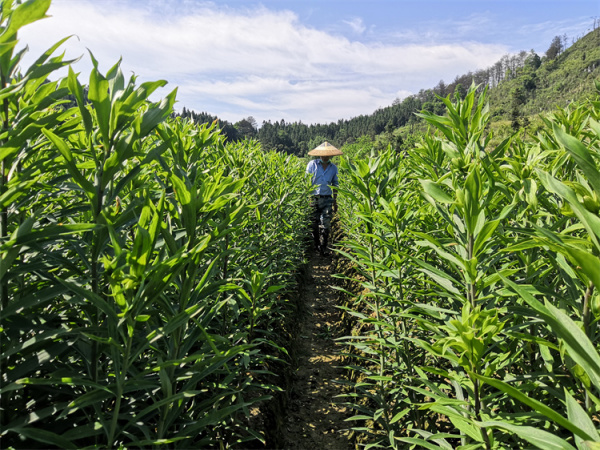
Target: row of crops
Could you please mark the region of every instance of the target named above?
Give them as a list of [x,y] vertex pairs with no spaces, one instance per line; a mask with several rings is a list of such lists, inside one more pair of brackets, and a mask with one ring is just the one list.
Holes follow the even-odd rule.
[[346,311],[355,323],[353,335],[345,338],[353,382],[343,400],[357,412],[352,419],[358,440],[368,448],[489,449],[501,448],[584,449],[600,448],[600,357],[599,350],[600,289],[600,101],[580,101],[545,118],[545,128],[533,139],[525,140],[519,135],[492,146],[486,129],[489,119],[485,92],[472,87],[464,101],[445,99],[447,115],[421,114],[434,131],[405,156],[391,150],[366,160],[342,162],[340,212],[345,238],[338,250],[353,262],[355,274]]
[[[118,63],[103,74],[95,58],[88,83],[83,85],[63,56],[53,56],[61,41],[44,53],[24,73],[18,68],[25,51],[15,52],[18,29],[44,16],[50,1],[36,0],[18,5],[3,1],[0,36],[0,115],[3,123],[0,138],[0,368],[0,445],[4,448],[203,448],[216,445],[241,446],[266,439],[258,417],[266,401],[283,389],[277,376],[289,362],[286,348],[294,303],[290,300],[303,259],[310,182],[304,177],[304,166],[295,158],[264,152],[254,143],[225,144],[214,125],[199,126],[171,117],[176,91],[155,103],[148,99],[165,81],[137,84],[135,76],[125,79]],[[56,81],[48,80],[59,68],[69,73]]]

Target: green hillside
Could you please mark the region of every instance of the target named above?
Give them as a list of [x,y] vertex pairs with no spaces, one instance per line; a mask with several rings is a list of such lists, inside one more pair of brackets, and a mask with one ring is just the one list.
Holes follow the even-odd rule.
[[[492,86],[488,86],[488,97],[491,119],[488,129],[493,133],[494,141],[499,141],[520,130],[526,136],[534,135],[542,125],[541,117],[555,111],[557,107],[566,107],[571,103],[591,98],[595,95],[594,81],[600,78],[600,29],[596,29],[551,58],[547,56],[540,57],[532,51],[504,57],[490,68],[482,72],[490,78],[489,71],[502,72],[502,80]],[[374,140],[375,147],[380,149],[390,144],[414,141],[413,133],[422,133],[426,131],[426,124],[422,121],[396,128],[391,132],[378,134]],[[456,78],[454,86],[446,86],[446,91],[453,87],[453,93],[444,92],[444,97],[455,97],[456,93],[464,92],[464,87],[471,83],[481,84],[482,74],[470,73]],[[420,97],[439,96],[432,100],[420,104],[422,108],[443,115],[443,109],[439,97],[440,93],[433,89],[423,92]]]
[[594,96],[594,80],[600,76],[600,30],[594,30],[553,59],[543,58],[537,68],[531,59],[505,81],[488,91],[492,118],[492,127],[503,132],[507,126],[512,130],[516,128],[532,126],[534,132],[536,125],[540,123],[539,115],[553,111],[558,107],[565,107],[571,103]]
[[522,115],[533,116],[542,112],[552,111],[557,106],[563,107],[573,101],[579,101],[594,94],[593,80],[598,78],[600,66],[600,29],[589,34],[575,43],[554,59],[545,59],[537,69],[532,65],[526,65],[518,70],[514,78],[509,79],[490,90],[489,95],[492,117],[510,119],[512,112],[517,105]]

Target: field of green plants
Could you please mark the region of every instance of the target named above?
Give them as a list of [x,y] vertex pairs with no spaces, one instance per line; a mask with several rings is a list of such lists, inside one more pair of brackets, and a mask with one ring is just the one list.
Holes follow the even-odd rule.
[[[84,83],[57,51],[64,40],[53,46],[23,72],[19,66],[25,51],[15,51],[19,29],[45,16],[51,0],[2,3],[0,38],[0,446],[6,448],[258,448],[265,444],[265,405],[285,388],[281,375],[290,364],[290,325],[297,311],[293,299],[305,258],[310,186],[302,159],[262,150],[255,142],[226,143],[214,124],[200,126],[172,116],[176,90],[156,103],[148,99],[165,81],[141,83],[123,76],[119,62],[103,74],[93,56],[94,69]],[[341,401],[355,411],[347,426],[353,427],[357,446],[368,448],[487,449],[600,449],[600,332],[600,100],[574,103],[544,119],[545,127],[533,140],[517,135],[492,147],[485,89],[472,87],[464,100],[446,98],[447,115],[421,114],[432,130],[407,154],[389,150],[365,159],[343,158],[340,163],[339,223],[343,237],[336,251],[352,268],[338,277],[345,313],[355,332],[339,341],[347,354],[349,381]],[[49,82],[56,70],[67,68],[68,76]]]
[[253,143],[226,145],[214,126],[196,126],[184,120],[170,118],[176,91],[154,104],[147,99],[164,81],[136,84],[135,76],[125,80],[118,63],[103,75],[95,62],[88,83],[83,85],[71,68],[67,77],[47,83],[49,74],[71,62],[53,55],[58,43],[23,73],[17,69],[23,53],[13,53],[18,28],[42,17],[51,2],[42,0],[9,8],[9,2],[3,2],[0,42],[1,101],[0,254],[1,423],[0,442],[1,448],[149,448],[155,446],[201,448],[221,442],[228,446],[265,439],[251,424],[252,408],[280,390],[274,375],[286,358],[286,322],[294,309],[287,296],[296,282],[295,274],[303,259],[309,184],[304,175],[304,166],[295,158],[264,152]]
[[340,213],[345,238],[340,251],[353,262],[359,287],[348,292],[347,315],[355,320],[354,335],[346,337],[353,383],[344,399],[357,412],[352,420],[365,448],[492,449],[500,448],[583,449],[600,448],[600,365],[598,321],[600,317],[600,101],[579,102],[546,118],[544,130],[531,142],[524,142],[518,135],[491,148],[486,128],[489,118],[485,91],[472,88],[464,100],[443,99],[448,111],[444,117],[422,112],[432,131],[411,153],[401,155],[391,150],[366,160],[346,160],[343,166]]

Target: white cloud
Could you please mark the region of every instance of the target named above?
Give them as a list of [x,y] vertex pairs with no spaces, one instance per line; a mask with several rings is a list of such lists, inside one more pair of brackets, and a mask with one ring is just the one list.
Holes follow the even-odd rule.
[[[178,86],[178,107],[209,112],[233,123],[252,114],[260,124],[264,120],[301,121],[305,123],[324,123],[371,113],[377,108],[390,105],[399,93],[413,92],[434,86],[441,79],[451,81],[455,76],[493,64],[507,51],[504,46],[467,43],[406,45],[371,41],[363,42],[324,32],[301,23],[297,15],[289,11],[274,11],[264,8],[235,10],[189,1],[157,1],[144,4],[119,1],[53,0],[50,13],[53,17],[28,26],[21,35],[23,43],[31,45],[30,62],[53,43],[68,34],[76,34],[80,40],[72,39],[65,46],[70,56],[85,55],[74,69],[86,74],[91,67],[85,48],[89,48],[99,62],[101,71],[106,71],[122,56],[124,73],[135,72],[140,81],[166,79],[170,83],[159,95],[163,95]],[[355,32],[362,33],[366,28],[360,17],[346,22]],[[87,76],[82,76],[81,82],[87,83]]]
[[357,34],[361,34],[365,32],[366,31],[366,27],[363,22],[362,18],[354,18],[351,20],[344,20],[343,22],[346,24],[351,28],[353,32]]

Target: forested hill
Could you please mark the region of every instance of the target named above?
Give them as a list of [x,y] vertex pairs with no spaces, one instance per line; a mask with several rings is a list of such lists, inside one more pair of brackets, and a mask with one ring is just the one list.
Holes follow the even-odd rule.
[[218,121],[223,133],[231,140],[250,138],[258,139],[264,148],[304,156],[308,150],[326,140],[340,146],[358,141],[367,142],[377,147],[383,147],[390,143],[396,147],[411,141],[412,134],[419,129],[420,121],[413,113],[426,110],[442,115],[445,111],[445,106],[439,98],[458,95],[463,97],[471,84],[488,87],[492,124],[499,133],[509,133],[524,127],[535,127],[539,115],[553,110],[557,107],[594,95],[594,80],[600,79],[600,26],[583,37],[569,41],[567,36],[555,36],[544,55],[540,56],[532,50],[504,56],[490,67],[458,76],[450,83],[440,82],[435,86],[401,100],[397,98],[390,106],[379,109],[372,113],[327,124],[306,125],[301,122],[265,121],[260,127],[251,116],[233,124],[206,113],[197,113],[184,108],[181,115],[200,123]]

